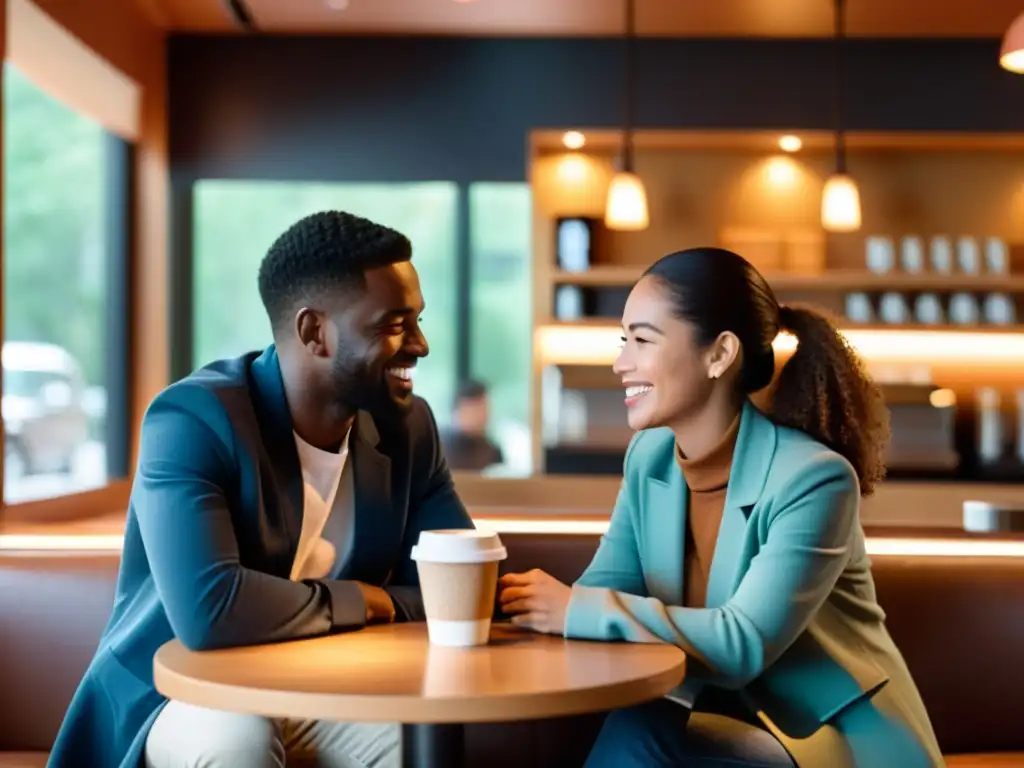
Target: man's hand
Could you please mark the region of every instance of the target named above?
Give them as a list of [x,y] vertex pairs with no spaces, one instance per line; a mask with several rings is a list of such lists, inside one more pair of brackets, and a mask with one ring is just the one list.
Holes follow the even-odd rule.
[[366,623],[389,623],[395,621],[395,606],[387,592],[381,588],[360,582],[357,583],[366,605]]
[[503,612],[513,614],[511,619],[514,624],[539,632],[559,635],[564,634],[566,613],[572,592],[571,588],[538,569],[534,569],[525,573],[503,575],[499,581],[501,588],[500,601]]

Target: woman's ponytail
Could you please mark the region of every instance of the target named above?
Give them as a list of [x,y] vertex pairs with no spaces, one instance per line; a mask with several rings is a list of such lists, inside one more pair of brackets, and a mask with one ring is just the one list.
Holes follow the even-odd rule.
[[781,370],[771,398],[771,416],[776,423],[803,431],[846,458],[852,465],[858,476],[862,495],[870,495],[876,485],[885,475],[885,452],[890,436],[889,413],[880,390],[867,374],[860,359],[828,318],[817,311],[802,307],[780,306],[779,319],[781,328],[796,337],[799,346]]
[[811,309],[780,306],[768,282],[750,262],[733,252],[718,248],[692,248],[663,256],[644,273],[661,282],[672,302],[674,315],[695,327],[697,344],[707,346],[727,331],[736,335],[743,349],[743,366],[738,386],[747,395],[769,388],[775,369],[773,342],[781,329],[796,335],[799,346],[780,372],[775,387],[769,390],[769,414],[778,424],[801,430],[846,458],[855,469],[863,496],[870,494],[885,474],[885,453],[889,438],[889,414],[881,393],[866,373],[861,362],[827,317]]

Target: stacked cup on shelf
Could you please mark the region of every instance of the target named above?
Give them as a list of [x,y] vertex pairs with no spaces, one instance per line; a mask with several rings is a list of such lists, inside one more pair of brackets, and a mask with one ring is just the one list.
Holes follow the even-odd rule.
[[[926,250],[924,239],[916,235],[908,235],[901,238],[898,261],[894,239],[884,235],[871,235],[865,239],[866,267],[872,273],[882,275],[898,271],[910,275],[948,275],[952,281],[956,275],[972,276],[984,274],[1008,275],[1010,267],[1009,251],[1006,240],[990,235],[980,243],[978,237],[962,236],[954,241],[946,235],[932,236]],[[1012,325],[1016,323],[1016,307],[1011,295],[1000,292],[988,293],[981,302],[975,294],[965,291],[954,291],[945,302],[945,295],[926,291],[917,294],[912,303],[900,292],[886,291],[878,299],[877,312],[867,292],[852,293],[846,297],[846,316],[850,321],[868,323],[877,319],[887,324],[958,325]]]

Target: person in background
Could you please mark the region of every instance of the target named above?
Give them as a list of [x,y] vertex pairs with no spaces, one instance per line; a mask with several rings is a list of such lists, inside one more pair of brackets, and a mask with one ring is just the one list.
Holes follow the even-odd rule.
[[259,269],[258,288],[271,322],[274,343],[264,350],[209,364],[157,395],[144,418],[113,614],[56,739],[49,767],[266,768],[311,764],[324,768],[400,766],[400,730],[398,724],[363,724],[267,719],[253,715],[216,711],[164,699],[153,686],[153,656],[160,646],[175,637],[193,651],[278,642],[358,629],[369,623],[424,619],[423,604],[410,551],[422,529],[474,527],[457,496],[430,408],[412,392],[415,366],[429,351],[418,321],[425,306],[407,237],[395,231],[344,212],[315,213],[292,226],[272,244]]
[[504,461],[501,449],[490,440],[486,432],[490,417],[490,406],[487,388],[483,383],[473,380],[467,380],[460,385],[453,410],[451,429],[442,432],[442,439],[447,459],[452,469],[461,470],[480,471]]
[[[613,368],[624,386],[629,425],[637,431],[626,452],[623,485],[607,531],[584,575],[570,588],[540,571],[504,575],[499,602],[520,626],[581,639],[673,643],[688,653],[686,680],[670,697],[610,714],[590,754],[587,768],[623,768],[685,765],[910,768],[944,765],[926,709],[877,603],[858,505],[883,477],[889,426],[886,405],[855,354],[827,318],[809,309],[780,305],[762,275],[738,254],[712,247],[671,253],[650,267],[628,297],[622,320],[624,346]],[[753,406],[749,396],[770,386],[775,372],[774,340],[781,330],[796,336],[798,347],[780,372],[767,414]]]

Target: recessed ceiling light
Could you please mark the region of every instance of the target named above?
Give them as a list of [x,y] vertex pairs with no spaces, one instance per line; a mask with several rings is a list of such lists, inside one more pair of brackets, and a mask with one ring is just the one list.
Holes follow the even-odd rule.
[[350,0],[325,0],[325,4],[330,10],[337,11],[341,11],[347,9],[350,3]]
[[573,130],[563,134],[562,141],[564,146],[569,149],[574,150],[582,148],[584,145],[586,140],[584,134],[581,132]]
[[792,135],[785,135],[780,138],[778,143],[780,148],[784,151],[789,152],[798,152],[802,147],[802,141],[798,136]]

